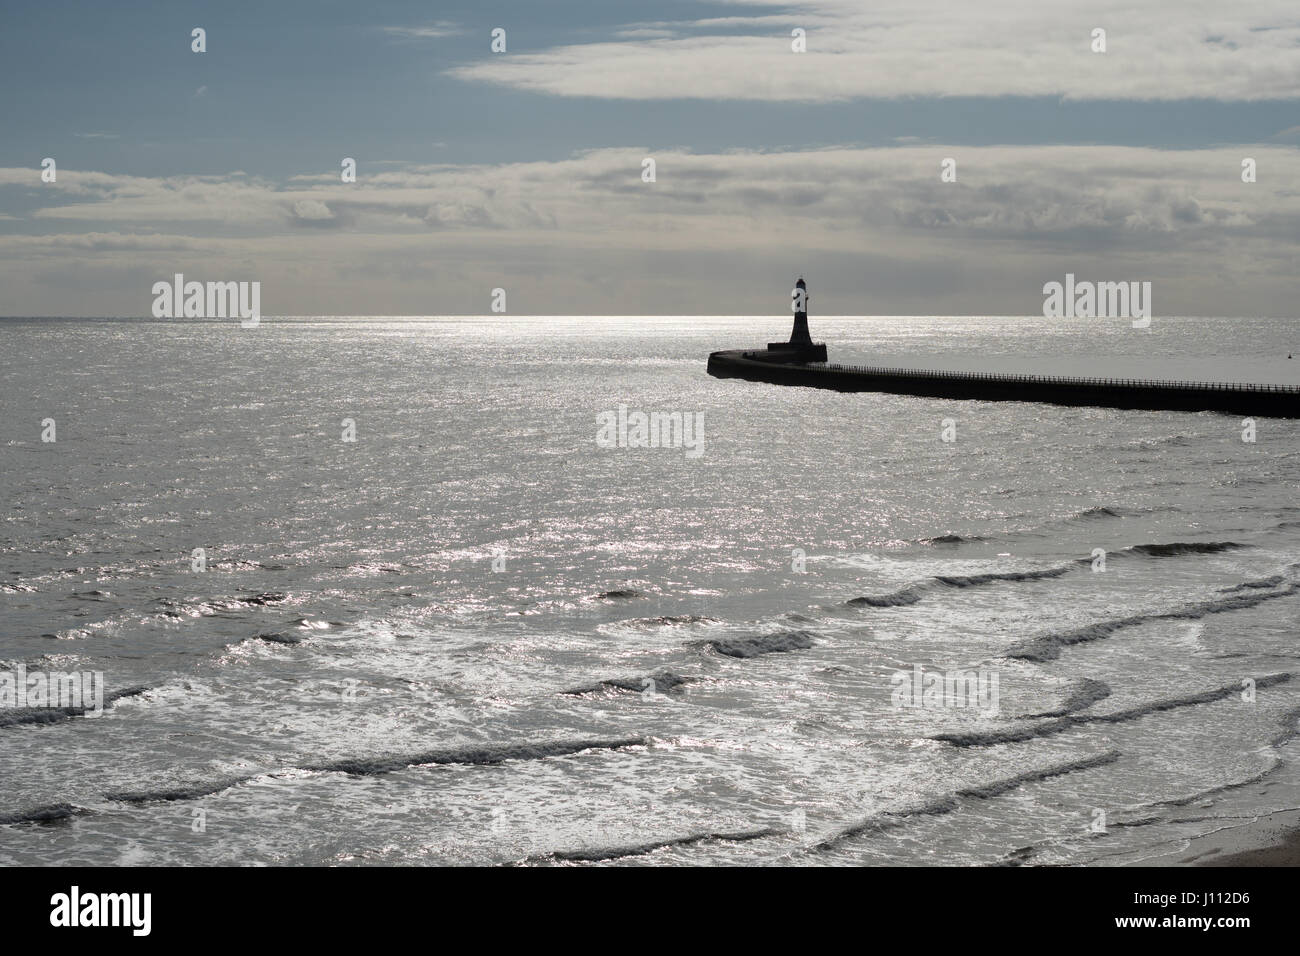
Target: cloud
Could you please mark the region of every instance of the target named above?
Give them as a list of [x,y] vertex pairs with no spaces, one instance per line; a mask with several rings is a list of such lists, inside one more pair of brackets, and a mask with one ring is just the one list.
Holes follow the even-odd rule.
[[[1047,96],[1083,100],[1170,100],[1200,98],[1230,102],[1297,99],[1297,62],[1300,27],[1294,0],[1245,0],[1226,9],[1219,0],[1155,0],[1134,6],[1129,0],[1096,0],[1081,12],[1076,5],[1018,0],[879,0],[797,0],[780,16],[714,18],[672,23],[631,24],[605,41],[559,46],[539,52],[489,56],[444,71],[459,80],[560,96],[642,100],[655,99],[749,100],[822,103],[865,99],[967,96]],[[1107,53],[1091,52],[1091,31],[1098,26],[1107,31]],[[791,52],[791,29],[807,30],[807,53]],[[737,5],[751,3],[768,8],[767,0],[731,0]]]
[[293,205],[293,212],[296,217],[303,220],[334,220],[334,214],[324,202],[312,199],[296,200]]
[[[1080,231],[1115,242],[1144,241],[1175,232],[1188,239],[1197,228],[1291,227],[1300,213],[1300,194],[1267,188],[1262,181],[1293,182],[1300,176],[1300,155],[1284,146],[1252,146],[1262,183],[1240,182],[1241,149],[1163,150],[1112,146],[981,147],[910,145],[889,148],[696,154],[685,151],[656,151],[658,182],[641,182],[643,147],[586,151],[565,160],[491,165],[376,165],[355,184],[343,184],[332,174],[293,177],[286,186],[237,174],[226,177],[136,177],[63,169],[56,184],[40,184],[31,168],[0,169],[0,184],[37,188],[47,203],[33,212],[33,219],[120,223],[156,229],[172,222],[219,223],[249,234],[274,234],[298,220],[327,221],[346,213],[356,230],[540,230],[617,242],[623,236],[668,235],[689,244],[691,231],[797,231],[803,242],[841,242],[840,232],[856,230],[936,230],[977,238],[1076,241]],[[958,183],[940,183],[940,160],[950,156],[957,161]]]
[[[768,283],[798,268],[817,275],[819,308],[837,313],[1024,313],[1040,309],[1042,282],[1065,275],[1156,281],[1164,314],[1291,314],[1300,262],[1300,190],[1300,153],[1286,145],[1174,151],[1112,146],[985,147],[912,145],[889,148],[699,154],[632,147],[594,150],[562,160],[484,165],[377,165],[349,185],[332,176],[275,182],[245,176],[149,178],[60,169],[58,184],[42,184],[32,168],[0,168],[0,188],[19,188],[45,203],[0,241],[0,280],[10,310],[86,314],[106,307],[35,277],[93,269],[89,274],[169,275],[177,271],[264,280],[279,313],[483,312],[480,290],[507,286],[517,310],[538,313],[735,313],[770,311]],[[1242,155],[1258,160],[1259,182],[1240,182]],[[641,160],[648,154],[657,159],[657,183],[641,182]],[[957,183],[940,182],[940,162],[947,156],[957,160]]]
[[457,24],[448,22],[437,22],[430,25],[421,27],[403,26],[386,26],[379,28],[385,33],[398,39],[411,40],[448,37],[452,36],[463,35],[466,31],[460,28]]
[[119,252],[147,252],[196,251],[204,248],[204,240],[181,235],[149,234],[129,234],[114,232],[47,235],[17,237],[13,236],[3,237],[3,241],[16,246],[20,244],[26,256],[37,258],[72,252],[114,253]]
[[675,35],[674,30],[645,27],[635,27],[616,31],[614,35],[621,39],[669,38]]

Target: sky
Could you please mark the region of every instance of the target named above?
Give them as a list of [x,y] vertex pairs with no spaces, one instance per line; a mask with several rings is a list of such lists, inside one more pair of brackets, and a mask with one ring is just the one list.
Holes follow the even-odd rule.
[[[1293,0],[978,0],[657,0],[652,4],[604,0],[277,2],[46,2],[5,5],[0,29],[0,316],[149,316],[158,280],[260,281],[263,315],[428,315],[489,313],[498,287],[512,315],[776,314],[787,310],[791,283],[803,273],[817,314],[1041,315],[1044,284],[1055,280],[1150,281],[1155,315],[1296,316],[1300,291],[1300,6]],[[342,181],[343,159],[356,160],[356,182]],[[193,29],[205,30],[205,52],[193,51]],[[42,181],[44,159],[55,160],[55,181]],[[1255,182],[1242,182],[1245,159],[1254,159]],[[504,51],[493,52],[493,30],[504,30]]]

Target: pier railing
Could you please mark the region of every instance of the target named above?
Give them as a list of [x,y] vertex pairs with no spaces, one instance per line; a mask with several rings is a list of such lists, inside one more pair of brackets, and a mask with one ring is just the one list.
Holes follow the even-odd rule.
[[823,369],[828,372],[885,376],[922,377],[938,379],[1030,384],[1046,384],[1087,387],[1104,386],[1110,387],[1186,389],[1216,391],[1232,390],[1249,392],[1300,395],[1300,387],[1280,385],[1245,383],[1218,383],[1106,378],[1083,378],[1026,374],[1007,374],[919,369],[875,367],[826,363],[801,366],[811,369]]
[[721,378],[735,377],[775,384],[830,389],[843,392],[879,392],[940,399],[1036,402],[1069,406],[1092,406],[1141,410],[1204,411],[1294,419],[1300,419],[1300,386],[1234,382],[1205,382],[1017,374],[835,364],[812,361],[791,361],[790,349],[770,351],[723,351],[709,355],[708,374]]

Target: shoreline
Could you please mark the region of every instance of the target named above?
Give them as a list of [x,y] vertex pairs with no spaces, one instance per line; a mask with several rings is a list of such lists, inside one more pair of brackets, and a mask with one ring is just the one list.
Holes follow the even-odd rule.
[[1149,861],[1151,865],[1240,868],[1300,866],[1300,807],[1266,814],[1258,818],[1191,840],[1182,852]]
[[1300,866],[1300,806],[1254,813],[1245,808],[1237,815],[1223,817],[1220,826],[1207,833],[1179,841],[1179,848],[1161,850],[1150,856],[1130,861],[1126,866],[1241,868]]

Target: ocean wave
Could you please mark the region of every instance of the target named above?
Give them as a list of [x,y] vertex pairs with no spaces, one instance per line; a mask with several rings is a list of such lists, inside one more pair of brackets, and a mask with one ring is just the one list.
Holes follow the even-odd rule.
[[153,791],[120,791],[103,794],[104,799],[116,802],[138,803],[183,801],[210,796],[261,777],[281,775],[296,772],[337,772],[357,776],[374,776],[425,765],[493,765],[512,760],[532,760],[571,755],[590,750],[614,750],[647,745],[648,739],[639,737],[610,740],[567,740],[498,745],[482,745],[408,755],[371,758],[355,758],[282,769]]
[[1006,867],[1021,866],[1030,861],[1039,851],[1038,847],[1031,846],[1019,848],[1006,855],[993,866]]
[[636,629],[652,629],[662,627],[672,627],[699,624],[718,623],[718,619],[703,615],[691,614],[683,614],[681,615],[666,615],[657,617],[635,618],[619,621],[618,626]]
[[1087,524],[1113,518],[1133,518],[1163,512],[1175,512],[1181,509],[1170,505],[1158,505],[1143,507],[1126,507],[1112,504],[1092,506],[1073,513],[1063,520],[1068,523],[1082,523]]
[[1086,520],[1110,517],[1123,517],[1127,515],[1127,512],[1104,506],[1095,506],[1083,510],[1070,516],[1069,520]]
[[1072,773],[1112,764],[1122,756],[1118,751],[1111,750],[1095,756],[1029,771],[981,785],[954,791],[922,804],[896,811],[885,811],[842,829],[830,836],[806,848],[804,852],[822,852],[861,835],[902,826],[914,817],[940,815],[957,810],[964,801],[995,798],[1027,784],[1037,782]]
[[734,832],[704,833],[620,847],[596,848],[556,851],[526,858],[523,863],[556,861],[573,862],[601,862],[646,855],[669,848],[692,846],[707,842],[746,842],[784,834],[786,831],[767,828],[757,830]]
[[[930,739],[948,743],[961,747],[983,746],[1022,742],[1046,737],[1064,732],[1078,726],[1097,723],[1121,723],[1164,711],[1219,701],[1242,692],[1240,683],[1232,684],[1183,697],[1158,700],[1127,709],[1105,714],[1072,714],[1026,727],[984,732],[938,734]],[[1293,676],[1289,673],[1279,673],[1255,679],[1256,689],[1288,682]]]
[[209,568],[225,571],[252,570],[262,570],[277,571],[288,570],[288,566],[281,564],[268,564],[255,560],[230,558],[232,559],[217,559],[209,562]]
[[154,791],[116,791],[103,794],[103,798],[109,801],[131,803],[171,802],[197,799],[219,793],[243,783],[256,779],[261,774],[254,774],[240,777],[227,778],[217,781]]
[[1075,690],[1069,695],[1060,708],[1052,711],[1026,715],[1026,719],[1061,717],[1085,709],[1093,704],[1110,696],[1112,692],[1111,687],[1104,682],[1089,678],[1082,678]]
[[1161,544],[1144,544],[1131,546],[1123,551],[1151,557],[1160,557],[1190,554],[1211,554],[1247,548],[1251,546],[1234,542],[1173,542]]
[[206,617],[226,612],[242,610],[255,607],[265,607],[281,603],[288,600],[289,596],[281,592],[262,592],[255,594],[206,600],[188,601],[178,601],[164,597],[155,598],[154,603],[163,606],[162,616],[173,618]]
[[289,645],[303,644],[309,639],[304,635],[297,634],[287,631],[262,632],[238,643],[243,644],[251,641]]
[[[1282,759],[1277,756],[1271,766],[1245,778],[1180,797],[1156,802],[1154,806],[1182,807],[1197,803],[1205,799],[1261,782],[1283,765]],[[1282,746],[1300,734],[1300,708],[1295,708],[1281,715],[1278,722],[1282,730],[1270,740],[1268,746],[1274,748]]]
[[1220,589],[1220,593],[1234,593],[1244,591],[1259,589],[1264,589],[1276,587],[1284,583],[1285,579],[1284,575],[1275,575],[1268,578],[1262,579],[1255,581],[1250,581],[1235,585],[1231,587]]
[[280,603],[288,599],[288,595],[282,592],[262,592],[258,594],[240,596],[234,599],[238,603],[247,605],[258,606],[262,606],[270,604]]
[[854,598],[845,602],[846,606],[855,607],[884,607],[905,606],[917,603],[921,600],[928,587],[925,583],[912,585],[888,594],[877,596],[866,595]]
[[992,572],[969,575],[939,575],[886,594],[877,596],[865,595],[848,600],[845,604],[852,607],[886,607],[905,606],[918,603],[926,593],[943,587],[960,589],[1000,582],[1021,582],[1056,578],[1071,572],[1080,561],[1085,562],[1090,559],[1080,559],[1069,564],[1035,570],[1003,572]]
[[372,758],[352,758],[320,764],[303,766],[297,769],[314,772],[338,772],[361,776],[379,775],[412,767],[428,765],[493,765],[512,760],[532,760],[571,755],[590,750],[618,750],[647,745],[647,738],[631,737],[611,740],[589,739],[549,741],[501,745],[482,745],[399,756]]
[[1138,614],[1100,622],[1063,632],[1047,634],[1016,645],[1005,653],[1003,657],[1028,660],[1040,663],[1056,660],[1064,648],[1105,638],[1122,629],[1160,620],[1197,620],[1212,614],[1253,607],[1268,601],[1300,593],[1300,584],[1292,584],[1280,590],[1237,594],[1215,600],[1197,602],[1174,611],[1151,614]]
[[[849,599],[844,606],[884,608],[917,604],[927,593],[943,587],[966,588],[1006,582],[1026,582],[1058,578],[1092,563],[1092,557],[1079,557],[1063,565],[1020,571],[992,572],[964,575],[938,575],[882,595],[866,595]],[[1252,546],[1233,542],[1172,542],[1134,545],[1115,552],[1113,558],[1134,555],[1151,558],[1171,557],[1192,554],[1213,554]]]
[[762,636],[713,639],[701,642],[695,646],[708,647],[725,656],[736,658],[750,658],[766,654],[786,652],[810,648],[816,644],[810,633],[801,629]]
[[71,804],[62,803],[23,811],[0,814],[0,826],[28,824],[55,824],[68,820],[72,817],[89,813],[91,811]]
[[1037,570],[1006,572],[994,572],[971,575],[954,576],[944,575],[934,577],[933,581],[939,585],[956,588],[963,588],[999,582],[1021,582],[1057,578],[1074,570],[1074,564]]
[[[603,680],[593,685],[562,691],[563,695],[579,696],[611,690],[628,691],[639,693],[652,688],[654,693],[669,693],[682,686],[693,682],[698,679],[679,675],[670,672],[662,671],[644,677],[620,678]],[[653,682],[650,686],[646,682]]]
[[977,535],[966,536],[954,533],[950,533],[928,538],[922,539],[922,543],[932,545],[956,545],[969,542],[982,542],[988,540],[987,538]]
[[[94,706],[72,706],[68,707],[33,707],[9,709],[0,709],[0,728],[19,725],[38,725],[52,723],[94,712]],[[117,700],[137,696],[151,689],[147,686],[136,686],[131,688],[104,694],[103,705],[105,713]]]

